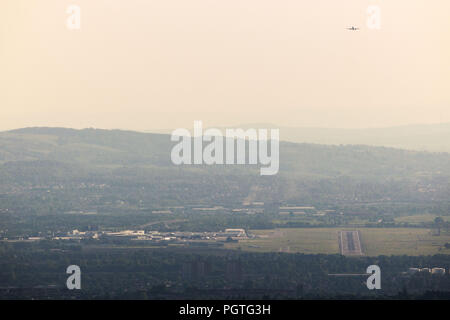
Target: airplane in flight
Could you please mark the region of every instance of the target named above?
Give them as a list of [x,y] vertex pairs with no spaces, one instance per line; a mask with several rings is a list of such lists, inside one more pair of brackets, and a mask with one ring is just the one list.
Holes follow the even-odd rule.
[[348,27],[347,30],[356,31],[360,29],[358,27],[350,26],[352,27]]

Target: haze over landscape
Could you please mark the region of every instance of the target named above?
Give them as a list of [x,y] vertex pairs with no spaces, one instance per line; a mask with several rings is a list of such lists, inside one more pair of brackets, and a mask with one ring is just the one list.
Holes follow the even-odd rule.
[[[0,299],[140,299],[144,300],[273,299],[450,299],[450,25],[448,0],[343,1],[205,0],[13,0],[0,2]],[[203,129],[258,129],[258,143],[246,135],[225,140],[218,134],[204,133],[204,137],[170,134],[179,127],[192,132],[196,120],[203,122]],[[81,28],[67,28],[68,6],[75,4],[81,9]],[[380,29],[371,29],[367,22],[369,5],[381,8]],[[68,282],[68,266],[82,270],[82,289]],[[365,281],[371,266],[382,272],[382,286]],[[279,129],[280,142],[272,132],[260,138],[265,129]],[[260,169],[267,166],[270,152],[271,174],[263,175]],[[173,153],[177,145],[183,152]]]

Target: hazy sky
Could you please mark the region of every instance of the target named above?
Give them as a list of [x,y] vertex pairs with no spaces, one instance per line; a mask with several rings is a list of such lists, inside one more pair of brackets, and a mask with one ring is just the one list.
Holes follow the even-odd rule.
[[[203,120],[208,127],[267,122],[283,126],[358,127],[388,126],[415,123],[450,122],[450,1],[445,0],[199,0],[0,0],[0,130],[29,126],[50,126],[116,128],[146,130],[159,128],[192,127],[194,119]],[[67,8],[71,3],[81,6],[81,30],[71,31],[66,27]],[[366,25],[366,9],[371,3],[381,7],[381,30],[370,30]],[[345,30],[352,24],[362,29],[357,32]]]

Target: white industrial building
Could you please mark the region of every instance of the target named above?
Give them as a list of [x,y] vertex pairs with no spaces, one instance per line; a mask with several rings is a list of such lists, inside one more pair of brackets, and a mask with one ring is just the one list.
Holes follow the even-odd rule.
[[446,271],[445,268],[444,268],[434,267],[436,268],[432,268],[432,274],[443,275],[445,275]]

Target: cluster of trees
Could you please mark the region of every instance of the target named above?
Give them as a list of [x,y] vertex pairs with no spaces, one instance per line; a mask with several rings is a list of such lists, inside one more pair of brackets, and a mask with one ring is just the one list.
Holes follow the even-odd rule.
[[[136,298],[165,299],[180,298],[187,299],[206,298],[210,299],[246,297],[259,299],[264,297],[279,298],[318,298],[343,297],[391,298],[401,294],[407,295],[412,298],[421,296],[429,291],[450,293],[450,275],[434,275],[422,273],[408,276],[404,273],[410,267],[450,267],[450,256],[442,255],[413,257],[409,256],[388,256],[350,258],[338,255],[319,255],[268,253],[241,253],[230,251],[215,253],[211,251],[186,250],[132,249],[123,250],[113,249],[84,250],[76,246],[43,247],[38,244],[27,245],[1,244],[0,249],[0,298],[67,298],[71,297],[86,298]],[[364,273],[367,267],[373,264],[380,266],[382,273],[382,290],[369,291],[365,283],[367,277],[337,277],[329,274],[353,273]],[[82,290],[75,292],[69,292],[65,289],[66,267],[72,264],[80,266],[82,273]]]

